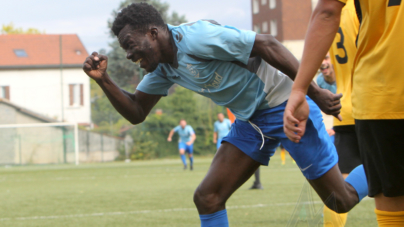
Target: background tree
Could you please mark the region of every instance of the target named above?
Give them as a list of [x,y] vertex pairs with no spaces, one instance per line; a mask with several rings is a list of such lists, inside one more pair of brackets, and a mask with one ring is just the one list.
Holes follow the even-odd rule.
[[19,28],[15,27],[13,23],[11,21],[11,23],[4,25],[2,25],[2,30],[1,28],[0,34],[45,34],[45,31],[42,32],[35,28],[29,28],[25,30],[23,28]]

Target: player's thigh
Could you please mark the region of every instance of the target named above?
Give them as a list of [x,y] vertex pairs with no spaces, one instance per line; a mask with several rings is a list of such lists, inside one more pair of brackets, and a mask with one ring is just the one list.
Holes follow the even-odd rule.
[[356,129],[361,156],[364,167],[367,177],[369,188],[369,196],[372,197],[382,193],[386,197],[395,197],[404,196],[404,144],[404,120],[356,120]]
[[304,135],[299,143],[295,143],[291,141],[283,134],[282,138],[280,138],[282,144],[295,161],[305,177],[309,180],[318,179],[326,173],[338,163],[338,156],[334,145],[331,141],[323,123],[322,115],[318,107],[309,99],[310,113],[307,121],[305,134]]
[[183,142],[179,142],[178,144],[179,154],[183,155],[184,154],[185,154],[186,147],[187,145]]
[[341,171],[341,173],[348,174],[355,168],[362,163],[360,155],[359,146],[355,129],[355,125],[346,125],[342,126],[334,126],[335,134],[335,142],[334,142],[339,158],[338,164]]
[[204,194],[216,194],[220,196],[222,200],[226,200],[233,192],[249,179],[260,165],[260,163],[254,160],[231,143],[223,142],[214,158],[207,174],[199,186],[197,190]]
[[193,154],[193,144],[191,145],[187,145],[185,152],[188,153],[189,156],[191,157]]

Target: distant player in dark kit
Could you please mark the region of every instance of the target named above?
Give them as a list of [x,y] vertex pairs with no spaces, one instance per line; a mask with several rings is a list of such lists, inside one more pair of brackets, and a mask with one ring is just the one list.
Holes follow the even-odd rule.
[[168,136],[167,141],[171,142],[172,140],[172,136],[173,136],[175,132],[177,132],[180,138],[178,143],[179,153],[184,166],[184,170],[187,169],[186,159],[185,157],[185,153],[188,153],[189,158],[190,162],[190,170],[193,170],[193,144],[196,138],[195,132],[194,132],[193,128],[189,125],[187,125],[186,121],[183,119],[181,119],[178,126],[171,130]]
[[166,96],[170,87],[175,83],[209,98],[219,105],[228,107],[237,118],[228,135],[224,138],[207,174],[194,193],[194,201],[200,214],[201,226],[229,226],[225,202],[244,182],[248,180],[260,165],[266,165],[280,143],[289,151],[304,175],[328,207],[338,212],[346,212],[356,205],[367,193],[367,185],[363,166],[357,168],[344,180],[337,165],[338,159],[337,153],[324,127],[320,108],[326,113],[338,116],[340,107],[339,100],[341,96],[320,88],[313,83],[307,100],[310,104],[310,122],[301,143],[296,144],[289,140],[283,131],[283,114],[299,64],[292,54],[272,36],[220,25],[216,22],[203,20],[175,26],[165,24],[157,10],[145,3],[135,3],[125,8],[118,14],[113,23],[112,29],[126,53],[128,59],[138,63],[150,73],[143,78],[133,95],[121,89],[112,82],[107,73],[107,57],[94,52],[86,60],[83,66],[84,71],[98,83],[118,112],[132,123],[137,124],[145,120],[146,116],[162,96]]

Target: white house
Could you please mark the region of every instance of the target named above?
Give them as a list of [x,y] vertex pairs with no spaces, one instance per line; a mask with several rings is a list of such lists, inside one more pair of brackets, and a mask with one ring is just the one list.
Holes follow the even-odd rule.
[[60,35],[30,34],[24,35],[21,34],[17,35],[0,35],[0,98],[6,99],[18,105],[36,112],[58,121],[63,121],[87,125],[91,123],[90,84],[90,80],[85,74],[82,69],[82,64],[88,54],[77,35]]

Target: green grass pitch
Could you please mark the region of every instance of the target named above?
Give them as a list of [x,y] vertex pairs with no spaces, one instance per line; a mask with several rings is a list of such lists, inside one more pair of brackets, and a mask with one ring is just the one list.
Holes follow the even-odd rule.
[[[193,202],[193,192],[205,175],[211,162],[211,157],[195,157],[195,171],[183,171],[180,158],[148,161],[140,161],[128,163],[113,163],[83,164],[79,166],[67,165],[25,166],[0,167],[0,226],[25,227],[37,226],[46,227],[83,226],[88,227],[115,226],[170,226],[199,226],[199,218]],[[231,227],[268,226],[286,226],[295,207],[304,184],[304,179],[297,166],[287,156],[287,164],[281,167],[280,158],[277,153],[271,160],[269,167],[261,167],[261,176],[264,190],[248,190],[254,180],[252,178],[245,184],[230,198],[227,204],[229,218]],[[377,227],[374,211],[374,200],[366,199],[349,213],[346,226]],[[322,208],[318,197],[313,195],[317,210]]]

